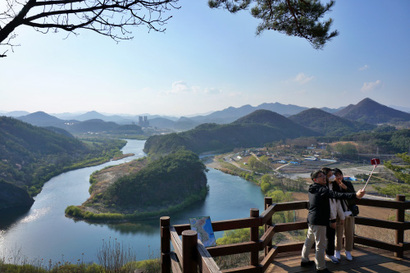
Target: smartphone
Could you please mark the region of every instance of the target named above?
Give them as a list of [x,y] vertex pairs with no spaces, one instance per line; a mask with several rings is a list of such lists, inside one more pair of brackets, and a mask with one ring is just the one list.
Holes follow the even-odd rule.
[[371,164],[374,165],[379,165],[380,163],[380,159],[378,158],[375,158],[371,159]]

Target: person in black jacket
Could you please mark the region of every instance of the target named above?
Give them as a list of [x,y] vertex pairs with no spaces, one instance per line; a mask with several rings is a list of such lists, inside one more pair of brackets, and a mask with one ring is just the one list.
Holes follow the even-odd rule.
[[[365,193],[362,189],[355,193],[341,193],[329,190],[326,184],[326,175],[320,170],[311,173],[311,178],[314,183],[311,184],[308,191],[309,202],[308,217],[307,216],[308,228],[307,237],[302,250],[301,266],[309,266],[315,263],[317,272],[330,272],[326,267],[325,257],[326,243],[326,227],[329,226],[330,214],[329,198],[344,199],[349,199],[362,198]],[[316,244],[315,262],[309,260],[309,252],[315,242]]]

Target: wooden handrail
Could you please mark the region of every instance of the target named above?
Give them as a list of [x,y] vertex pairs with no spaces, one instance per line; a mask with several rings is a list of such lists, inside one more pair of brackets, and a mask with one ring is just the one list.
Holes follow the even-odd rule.
[[201,272],[210,273],[215,273],[220,272],[219,268],[210,254],[201,242],[202,241],[198,240],[197,245],[197,249],[199,254],[198,257],[198,263],[201,269]]
[[[170,272],[172,266],[172,272],[191,272],[183,267],[198,268],[200,272],[214,273],[219,272],[231,273],[242,272],[265,272],[276,256],[280,253],[302,250],[303,242],[284,244],[272,245],[272,239],[276,233],[306,229],[308,226],[306,221],[272,224],[272,217],[276,212],[303,209],[308,209],[308,201],[301,201],[272,204],[271,198],[265,198],[265,210],[259,215],[258,209],[251,209],[251,217],[245,218],[211,222],[214,231],[222,231],[246,228],[251,228],[251,239],[247,242],[217,246],[205,248],[200,241],[196,240],[195,247],[189,246],[195,250],[191,257],[193,261],[188,261],[183,246],[184,234],[195,235],[191,232],[184,232],[190,229],[190,225],[186,224],[171,226],[167,217],[161,217],[161,254],[162,272]],[[404,231],[410,229],[410,222],[405,222],[404,216],[405,210],[410,208],[410,202],[405,200],[404,195],[398,195],[395,201],[368,199],[364,198],[357,201],[358,205],[397,209],[396,221],[383,220],[359,216],[355,217],[356,224],[360,225],[391,229],[396,231],[396,243],[389,243],[354,235],[354,243],[393,251],[397,257],[403,257],[403,251],[410,250],[410,244],[403,241]],[[231,255],[240,253],[251,253],[251,260],[250,265],[221,271],[216,264],[212,257]],[[259,226],[265,226],[264,234],[258,239]],[[259,251],[266,249],[263,258],[259,263]],[[172,241],[173,253],[169,249],[169,241]],[[183,240],[179,239],[182,234]]]

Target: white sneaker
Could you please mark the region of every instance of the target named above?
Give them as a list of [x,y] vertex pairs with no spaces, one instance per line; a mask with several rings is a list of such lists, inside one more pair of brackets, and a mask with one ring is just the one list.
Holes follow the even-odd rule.
[[353,259],[352,255],[351,255],[350,251],[345,251],[346,258],[348,261],[352,261]]
[[331,262],[336,264],[339,263],[339,260],[333,256],[329,255],[326,254],[326,258],[330,260]]
[[334,257],[339,260],[341,259],[340,251],[335,250]]

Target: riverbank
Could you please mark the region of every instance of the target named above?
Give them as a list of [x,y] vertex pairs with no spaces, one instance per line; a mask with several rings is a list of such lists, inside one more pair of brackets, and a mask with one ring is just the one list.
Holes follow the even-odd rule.
[[208,192],[207,179],[205,173],[205,166],[194,153],[187,151],[181,151],[161,158],[154,161],[150,158],[146,157],[123,164],[106,168],[93,173],[90,178],[91,186],[89,191],[91,196],[80,206],[70,206],[65,210],[66,216],[79,220],[106,222],[121,222],[155,218],[163,215],[177,212],[200,200],[204,200]]

